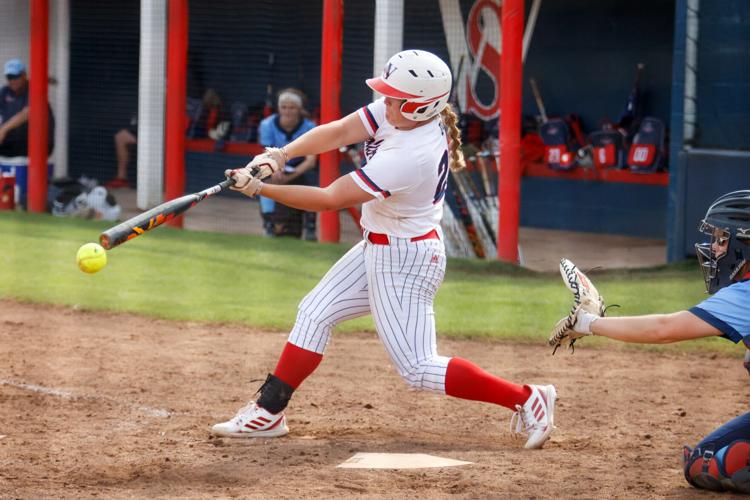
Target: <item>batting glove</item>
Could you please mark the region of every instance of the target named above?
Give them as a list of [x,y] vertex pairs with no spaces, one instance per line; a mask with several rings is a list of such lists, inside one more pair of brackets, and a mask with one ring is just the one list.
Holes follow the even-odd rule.
[[750,350],[748,350],[745,355],[744,360],[744,366],[747,370],[750,375]]
[[249,175],[258,179],[262,180],[278,172],[282,172],[285,164],[286,154],[282,148],[266,148],[265,152],[254,157],[244,168],[247,169]]
[[274,170],[274,174],[277,171],[282,169],[288,163],[289,159],[287,154],[284,148],[267,147],[264,153],[274,160],[275,164],[279,166],[278,170]]
[[263,184],[261,180],[252,174],[253,170],[248,166],[239,169],[227,170],[224,173],[227,178],[231,178],[235,180],[235,184],[229,187],[231,188],[229,189],[241,192],[247,196],[253,197],[259,194],[262,188]]

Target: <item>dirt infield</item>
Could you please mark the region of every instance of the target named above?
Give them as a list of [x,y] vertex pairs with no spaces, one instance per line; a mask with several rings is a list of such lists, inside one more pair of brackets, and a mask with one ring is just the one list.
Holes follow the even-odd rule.
[[[674,350],[659,353],[626,349],[579,349],[575,355],[551,356],[543,345],[440,339],[441,354],[466,356],[492,372],[519,382],[555,382],[560,396],[556,432],[543,451],[523,451],[507,432],[509,410],[409,390],[396,374],[374,334],[338,335],[317,373],[294,395],[288,416],[291,435],[275,440],[212,439],[207,432],[211,424],[231,416],[251,395],[274,364],[287,336],[231,325],[180,323],[137,317],[0,301],[0,498],[67,497],[287,497],[439,497],[636,498],[641,497],[706,498],[707,494],[687,487],[680,468],[681,444],[694,442],[728,418],[748,410],[747,375],[738,360],[711,355],[711,359]],[[358,451],[427,453],[474,463],[465,467],[403,471],[338,469],[334,467]]]

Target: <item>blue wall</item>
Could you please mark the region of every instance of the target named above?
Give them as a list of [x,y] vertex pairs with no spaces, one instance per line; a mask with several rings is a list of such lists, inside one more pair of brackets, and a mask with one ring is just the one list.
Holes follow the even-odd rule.
[[551,178],[524,177],[522,181],[521,200],[521,226],[588,232],[617,234],[660,239],[665,238],[667,211],[667,186],[572,180]]
[[743,0],[724,0],[713,2],[701,2],[698,16],[699,24],[698,78],[696,91],[697,119],[697,133],[692,145],[702,149],[683,150],[682,126],[684,113],[683,104],[685,72],[687,0],[677,0],[675,28],[675,51],[673,65],[672,133],[668,217],[668,257],[671,262],[694,254],[693,243],[700,237],[695,228],[710,202],[723,193],[750,187],[750,136],[747,132],[750,122],[750,3]]
[[698,133],[695,145],[702,148],[750,149],[750,3],[746,0],[724,0],[700,3],[699,24],[699,35],[697,95]]
[[671,68],[675,1],[671,0],[622,0],[599,2],[584,0],[542,2],[533,40],[530,46],[524,71],[525,78],[523,112],[534,116],[537,112],[528,81],[529,76],[537,78],[548,116],[578,113],[582,118],[586,129],[596,129],[603,118],[617,120],[633,84],[637,62],[643,62],[645,67],[641,82],[644,114],[658,117],[668,123],[671,88]]

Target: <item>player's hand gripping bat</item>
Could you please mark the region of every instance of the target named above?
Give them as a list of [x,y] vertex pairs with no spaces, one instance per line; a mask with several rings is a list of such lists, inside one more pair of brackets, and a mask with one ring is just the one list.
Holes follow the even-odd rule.
[[185,212],[207,197],[217,194],[235,183],[234,179],[229,178],[216,185],[196,193],[186,195],[161,204],[143,213],[129,219],[103,232],[99,239],[101,246],[108,250],[159,226]]

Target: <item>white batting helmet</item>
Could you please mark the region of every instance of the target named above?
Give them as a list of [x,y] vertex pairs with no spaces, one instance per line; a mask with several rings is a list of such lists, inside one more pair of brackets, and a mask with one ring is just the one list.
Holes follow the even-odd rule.
[[400,109],[401,113],[407,118],[416,121],[425,121],[439,114],[448,104],[452,81],[451,71],[447,64],[437,56],[429,52],[421,50],[407,50],[398,53],[391,57],[385,66],[382,76],[365,80],[367,85],[377,92],[385,96],[405,100]]

